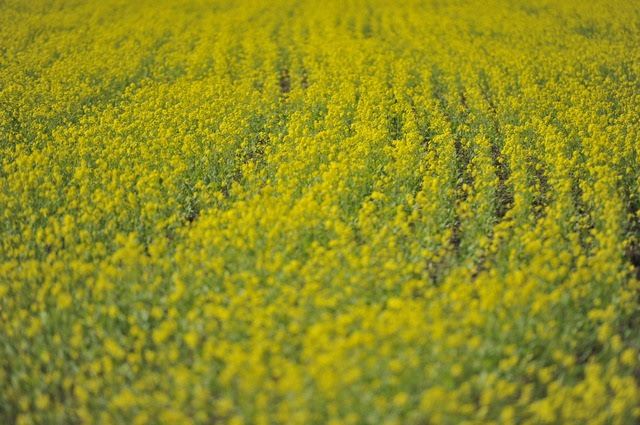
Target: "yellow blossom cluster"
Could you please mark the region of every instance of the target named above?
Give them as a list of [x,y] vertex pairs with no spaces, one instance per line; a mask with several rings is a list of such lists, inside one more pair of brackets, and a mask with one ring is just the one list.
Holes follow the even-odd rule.
[[345,424],[640,424],[640,3],[626,0],[153,0],[7,0],[0,2],[0,424]]

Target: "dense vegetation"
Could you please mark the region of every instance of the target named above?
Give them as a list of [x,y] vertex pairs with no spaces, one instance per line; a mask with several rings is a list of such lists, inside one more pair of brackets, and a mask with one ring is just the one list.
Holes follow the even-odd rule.
[[640,283],[640,4],[634,1],[430,0],[124,1],[0,0],[0,423],[32,424],[408,424],[519,423],[632,424],[640,420]]

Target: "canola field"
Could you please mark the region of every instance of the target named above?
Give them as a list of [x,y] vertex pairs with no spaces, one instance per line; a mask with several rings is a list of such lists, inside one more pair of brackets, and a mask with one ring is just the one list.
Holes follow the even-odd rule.
[[640,424],[640,3],[629,0],[271,0],[97,1],[79,0],[5,0],[0,2],[0,424],[343,424]]

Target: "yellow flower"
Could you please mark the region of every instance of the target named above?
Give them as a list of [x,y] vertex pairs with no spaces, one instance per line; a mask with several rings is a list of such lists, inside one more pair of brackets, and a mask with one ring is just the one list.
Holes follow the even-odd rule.
[[62,293],[58,295],[57,302],[58,307],[60,310],[64,310],[68,308],[72,305],[73,301],[73,298],[67,293]]
[[199,337],[198,333],[194,330],[192,330],[184,334],[183,338],[186,343],[189,347],[193,349],[197,346]]
[[35,404],[38,409],[42,410],[46,409],[49,405],[50,401],[48,396],[45,394],[40,394],[36,397]]

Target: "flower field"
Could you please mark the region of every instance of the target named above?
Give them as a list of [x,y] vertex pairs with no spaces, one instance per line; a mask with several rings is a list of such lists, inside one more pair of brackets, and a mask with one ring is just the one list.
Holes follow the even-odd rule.
[[0,424],[327,424],[331,425],[544,424],[638,424],[640,414],[640,3],[629,0],[272,0],[96,1],[82,0],[0,0]]

